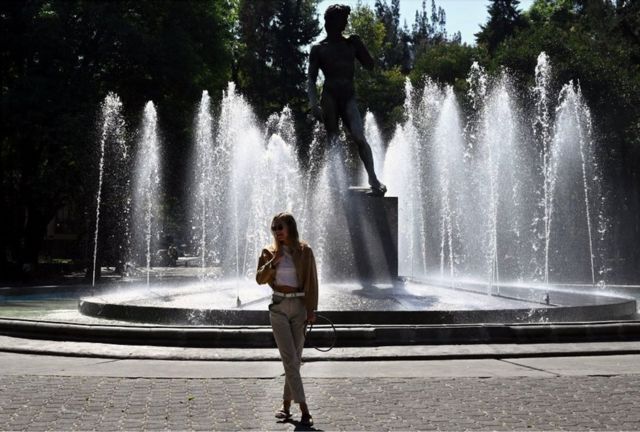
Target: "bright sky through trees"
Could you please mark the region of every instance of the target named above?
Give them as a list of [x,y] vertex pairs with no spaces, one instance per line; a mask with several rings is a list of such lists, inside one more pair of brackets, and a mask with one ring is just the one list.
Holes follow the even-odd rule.
[[[489,4],[489,0],[436,0],[436,6],[440,6],[446,11],[447,25],[447,30],[450,35],[460,30],[462,37],[462,41],[469,44],[475,44],[475,39],[474,34],[480,30],[480,25],[485,23],[488,17],[487,8]],[[406,21],[410,28],[413,22],[416,10],[421,10],[422,6],[422,0],[400,0],[401,26]],[[335,3],[346,4],[354,8],[357,4],[359,0],[321,0],[319,4],[318,11],[321,17],[328,6]],[[520,10],[526,10],[533,4],[533,0],[520,0]],[[375,4],[375,0],[362,0],[361,3],[367,5],[373,8]],[[427,0],[427,10],[430,11],[431,4],[431,0]],[[386,1],[390,4],[390,0]]]

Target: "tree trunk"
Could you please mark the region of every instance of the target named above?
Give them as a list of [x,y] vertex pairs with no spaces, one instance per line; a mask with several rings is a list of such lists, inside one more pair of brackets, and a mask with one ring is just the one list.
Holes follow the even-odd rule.
[[46,232],[46,228],[51,218],[45,215],[36,206],[30,205],[26,208],[25,216],[23,236],[23,245],[21,257],[21,262],[23,270],[27,264],[27,273],[34,274],[37,270],[38,264],[38,260]]

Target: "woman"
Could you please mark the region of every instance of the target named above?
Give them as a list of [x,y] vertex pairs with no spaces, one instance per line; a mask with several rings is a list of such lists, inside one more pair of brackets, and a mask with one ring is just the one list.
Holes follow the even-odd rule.
[[272,302],[269,306],[270,318],[274,336],[285,369],[285,381],[282,406],[276,413],[276,418],[287,419],[291,417],[290,408],[292,400],[298,403],[302,414],[300,423],[305,426],[312,426],[313,420],[306,403],[305,395],[300,373],[301,359],[304,342],[305,323],[315,323],[318,297],[318,284],[315,260],[312,250],[308,244],[300,240],[295,219],[290,213],[281,212],[272,219],[271,228],[274,239],[273,244],[264,248],[259,258],[256,280],[260,284],[268,283],[273,290]]

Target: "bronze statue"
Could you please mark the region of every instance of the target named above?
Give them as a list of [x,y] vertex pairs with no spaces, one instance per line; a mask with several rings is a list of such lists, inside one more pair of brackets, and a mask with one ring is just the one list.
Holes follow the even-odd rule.
[[[338,118],[340,118],[358,147],[358,151],[366,169],[371,190],[369,194],[383,197],[388,189],[378,179],[375,173],[372,151],[365,137],[362,119],[356,101],[354,83],[354,62],[356,58],[368,71],[374,68],[374,61],[360,38],[356,35],[345,38],[342,34],[347,24],[350,8],[345,5],[333,5],[328,7],[324,15],[327,37],[311,48],[308,75],[308,92],[313,115],[324,123],[330,146],[338,140],[339,134]],[[317,96],[316,83],[319,69],[323,72],[325,78],[320,103]]]

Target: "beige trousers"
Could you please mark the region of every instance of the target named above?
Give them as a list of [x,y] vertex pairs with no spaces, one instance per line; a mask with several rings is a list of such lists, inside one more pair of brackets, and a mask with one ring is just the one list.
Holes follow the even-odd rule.
[[270,321],[272,326],[274,338],[278,347],[285,373],[285,382],[283,396],[283,400],[292,400],[298,403],[306,402],[300,371],[304,338],[306,315],[306,310],[303,297],[295,297],[285,298],[274,295],[269,306],[270,314]]

